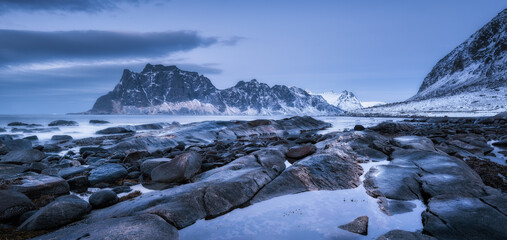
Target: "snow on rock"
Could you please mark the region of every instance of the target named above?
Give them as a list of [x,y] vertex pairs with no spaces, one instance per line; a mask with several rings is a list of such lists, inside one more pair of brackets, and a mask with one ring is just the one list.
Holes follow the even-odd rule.
[[353,93],[345,90],[340,93],[336,93],[333,91],[326,92],[322,93],[312,93],[308,91],[310,94],[322,96],[328,103],[334,106],[336,106],[343,110],[348,111],[357,109],[361,109],[363,107],[361,103]]

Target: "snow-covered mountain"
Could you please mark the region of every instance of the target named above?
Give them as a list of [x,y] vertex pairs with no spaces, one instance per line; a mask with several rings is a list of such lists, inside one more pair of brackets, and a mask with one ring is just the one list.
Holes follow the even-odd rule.
[[311,93],[310,91],[310,94],[322,96],[328,103],[334,106],[336,106],[343,110],[348,111],[362,108],[363,107],[361,103],[353,93],[345,90],[340,93],[336,93],[333,91],[326,92],[320,93]]
[[276,85],[271,87],[254,79],[248,82],[240,81],[233,87],[221,90],[217,89],[208,78],[195,72],[190,72],[181,70],[175,66],[168,66],[147,64],[142,73],[136,73],[129,70],[124,70],[121,80],[112,91],[98,98],[92,109],[87,113],[98,114],[201,114],[250,115],[320,115],[339,114],[343,112],[340,108],[330,105],[321,96],[314,96],[299,88]]
[[401,114],[407,115],[436,112],[441,112],[445,115],[449,112],[475,112],[479,111],[493,114],[507,110],[507,10],[506,8],[488,23],[439,61],[425,78],[417,94],[406,101],[362,110],[359,112],[366,113],[381,113],[394,115]]

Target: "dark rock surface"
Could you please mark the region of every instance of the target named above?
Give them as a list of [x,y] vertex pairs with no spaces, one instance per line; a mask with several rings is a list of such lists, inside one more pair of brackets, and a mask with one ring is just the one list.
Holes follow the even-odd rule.
[[35,207],[31,200],[25,195],[21,193],[14,191],[4,190],[0,190],[0,223],[10,219],[20,216],[24,213],[31,210]]
[[78,123],[74,121],[62,120],[56,120],[51,122],[47,125],[50,126],[76,126],[80,125]]
[[368,217],[366,216],[362,216],[355,219],[351,222],[347,224],[339,226],[339,228],[350,232],[359,234],[363,235],[367,235],[368,233]]
[[162,164],[169,162],[172,159],[166,158],[157,158],[155,159],[150,159],[143,162],[140,167],[141,171],[142,174],[151,178],[151,173],[154,168]]
[[65,135],[55,135],[53,136],[52,136],[51,140],[56,141],[66,141],[74,139],[71,137],[73,136]]
[[89,202],[91,206],[95,209],[97,209],[107,207],[116,204],[119,200],[119,199],[116,193],[110,190],[102,190],[92,194],[89,199]]
[[136,130],[129,128],[131,127],[111,127],[109,128],[105,128],[107,129],[100,130],[95,133],[100,134],[119,134],[130,133],[134,133],[135,131]]
[[57,199],[46,206],[40,209],[33,215],[21,224],[18,228],[20,230],[35,230],[52,229],[57,227],[62,226],[75,221],[79,219],[89,212],[91,209],[90,205],[85,201],[74,195],[67,196],[62,196]]
[[1,159],[0,163],[9,163],[20,164],[36,162],[41,161],[46,155],[42,152],[36,149],[30,149],[26,150],[21,150],[11,151],[5,155],[0,157]]
[[127,175],[128,173],[127,171],[122,165],[114,163],[107,163],[103,165],[96,168],[91,171],[89,176],[88,179],[91,185],[93,185],[104,182],[113,182],[121,179]]
[[110,123],[109,121],[101,120],[90,120],[89,123],[92,124],[106,124]]
[[48,176],[46,175],[29,172],[30,173],[26,173],[14,175],[7,178],[2,179],[7,186],[7,189],[17,191],[23,193],[31,199],[37,199],[43,196],[58,196],[70,193],[69,192],[69,186],[65,180],[59,177]]
[[200,169],[202,162],[202,157],[197,153],[192,151],[177,156],[173,159],[166,163],[161,164],[153,169],[151,172],[151,177],[153,181],[160,182],[169,183],[186,181],[193,177]]
[[295,162],[295,160],[298,160],[310,155],[316,152],[317,150],[317,148],[312,144],[307,144],[300,146],[296,146],[289,149],[286,155],[289,159],[293,159],[291,162],[290,160],[291,163]]
[[65,228],[56,231],[39,237],[34,238],[34,240],[72,239],[106,239],[113,240],[136,239],[157,239],[178,240],[178,232],[176,228],[169,224],[162,218],[156,215],[150,214],[142,214],[134,216],[117,218],[102,219],[92,223],[81,223]]
[[409,240],[407,239],[414,240],[436,240],[436,238],[427,235],[419,232],[411,232],[400,230],[392,230],[387,233],[382,235],[377,238],[377,240]]

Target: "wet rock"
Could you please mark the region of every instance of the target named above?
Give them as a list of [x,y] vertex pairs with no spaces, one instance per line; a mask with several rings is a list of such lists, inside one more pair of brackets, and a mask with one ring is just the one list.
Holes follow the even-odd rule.
[[89,123],[92,124],[106,124],[110,123],[109,121],[101,120],[90,120]]
[[351,222],[347,224],[339,226],[339,228],[350,232],[359,234],[363,235],[367,235],[368,231],[368,217],[366,216],[362,216],[357,218]]
[[100,130],[95,133],[99,134],[120,134],[129,133],[133,133],[136,131],[130,127],[111,127],[109,128],[105,128],[107,129]]
[[37,141],[38,139],[39,138],[35,135],[31,136],[29,136],[22,138],[30,141]]
[[351,160],[347,159],[343,159],[337,156],[330,154],[319,154],[310,156],[293,164],[289,167],[279,176],[258,192],[251,202],[254,203],[266,200],[275,197],[289,194],[293,194],[306,191],[319,190],[326,190],[347,189],[357,187],[360,183],[359,177],[362,173],[362,167]]
[[72,136],[66,135],[53,135],[51,139],[51,140],[56,141],[68,141],[73,139]]
[[179,182],[188,180],[194,176],[200,169],[202,162],[201,156],[197,153],[192,151],[177,156],[169,162],[162,164],[154,168],[151,173],[151,177],[153,181],[158,182],[171,183],[175,182]]
[[105,164],[100,166],[92,170],[88,178],[89,181],[92,186],[98,183],[102,183],[103,182],[108,183],[116,181],[121,179],[127,175],[127,171],[122,165],[113,163],[107,163]]
[[59,152],[63,149],[61,147],[56,144],[44,144],[43,151],[43,152],[47,152],[54,153]]
[[30,172],[28,173],[18,174],[4,180],[7,184],[8,189],[20,192],[24,194],[33,200],[47,195],[59,196],[69,193],[69,186],[65,180],[61,178],[57,177],[50,176]]
[[376,126],[369,128],[380,133],[387,134],[393,134],[401,132],[407,132],[412,130],[416,128],[411,124],[407,123],[395,122],[382,122]]
[[150,159],[143,162],[140,167],[142,175],[145,176],[151,177],[151,171],[156,167],[162,164],[167,163],[172,159],[166,158],[157,158],[155,159]]
[[89,202],[91,206],[95,209],[104,208],[115,204],[119,201],[118,197],[116,193],[110,190],[102,190],[92,194],[89,199]]
[[487,159],[482,160],[474,157],[470,157],[465,159],[465,161],[481,178],[484,184],[501,190],[507,192],[507,176],[507,166],[498,164]]
[[69,186],[71,191],[78,193],[86,192],[88,188],[90,185],[88,180],[86,176],[76,176],[78,177],[74,177],[67,180],[67,182]]
[[7,131],[3,128],[0,128],[0,132],[5,132]]
[[25,195],[21,193],[14,191],[4,190],[0,190],[0,223],[10,219],[17,217],[30,210],[34,208],[34,205],[30,199]]
[[361,131],[365,130],[365,127],[362,125],[355,125],[354,128],[355,131]]
[[507,148],[507,139],[503,139],[505,140],[501,140],[493,143],[491,144],[498,147]]
[[159,130],[165,128],[163,127],[170,124],[164,123],[149,123],[151,124],[146,124],[138,125],[134,126],[135,130]]
[[416,208],[416,204],[409,201],[392,200],[384,198],[385,197],[379,197],[378,203],[381,210],[388,215],[392,216],[392,215],[405,213],[410,212],[415,208]]
[[494,195],[482,198],[459,197],[451,196],[440,196],[430,199],[428,205],[428,210],[422,213],[424,227],[423,231],[439,239],[507,239],[507,233],[505,230],[505,224],[507,221],[507,206],[505,203],[505,196],[500,193],[498,195]]
[[58,171],[58,176],[59,176],[65,179],[68,179],[72,177],[86,172],[89,170],[87,167],[80,166],[76,166],[74,167],[70,167],[64,168]]
[[304,144],[306,145],[298,146],[290,148],[286,155],[289,159],[289,162],[294,163],[296,159],[297,160],[301,159],[312,154],[316,152],[317,148],[312,144]]
[[420,170],[414,166],[410,167],[393,165],[381,165],[370,168],[365,177],[364,185],[369,195],[375,197],[386,197],[390,199],[401,200],[409,200],[422,199],[421,191],[419,183],[419,176],[418,174]]
[[151,155],[150,154],[148,151],[135,151],[127,154],[123,160],[123,163],[131,163],[131,164],[136,162],[136,161],[147,157]]
[[11,151],[5,155],[1,157],[1,163],[9,163],[20,164],[36,162],[40,161],[45,158],[46,155],[40,151],[35,149],[30,149],[26,150],[21,150]]
[[377,238],[377,240],[409,240],[407,239],[414,240],[436,240],[436,238],[429,236],[419,232],[410,232],[402,230],[392,230],[387,233],[382,235]]
[[1,140],[0,138],[0,144],[2,144],[6,146],[7,152],[9,151],[28,150],[32,148],[32,144],[30,140],[24,139],[19,139],[11,140],[13,139],[9,136],[8,138],[4,138],[4,140]]
[[91,206],[85,201],[76,196],[72,195],[64,196],[58,198],[54,201],[39,210],[19,226],[18,230],[30,231],[37,230],[51,229],[62,226],[75,221],[81,218],[91,210]]
[[150,214],[143,214],[134,216],[108,219],[101,219],[98,221],[91,223],[81,223],[74,225],[34,238],[35,240],[68,239],[108,239],[112,240],[135,239],[157,239],[178,240],[178,232],[176,228],[169,224],[162,218],[156,215]]
[[8,126],[28,126],[29,124],[21,122],[12,122],[7,125]]
[[35,172],[40,173],[45,169],[49,166],[48,165],[44,163],[40,162],[32,162],[30,165],[28,170],[31,171]]
[[105,153],[109,152],[105,149],[100,147],[83,147],[81,148],[80,148],[79,152],[81,155],[85,153],[86,152],[91,152],[95,154],[96,153]]
[[80,125],[78,123],[74,121],[60,120],[56,120],[51,122],[47,125],[50,126],[76,126]]
[[140,177],[141,176],[141,172],[137,171],[131,171],[133,172],[129,172],[127,176],[128,179],[136,179]]
[[400,137],[393,138],[393,142],[398,146],[403,148],[407,148],[423,150],[430,151],[435,151],[434,145],[432,141],[429,138],[417,136],[404,136]]

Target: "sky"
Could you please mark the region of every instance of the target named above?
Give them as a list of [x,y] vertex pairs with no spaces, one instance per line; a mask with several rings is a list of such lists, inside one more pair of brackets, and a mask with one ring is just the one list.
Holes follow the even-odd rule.
[[506,0],[484,0],[371,1],[360,0],[352,1],[338,0],[306,1],[260,0],[256,1],[152,0],[0,0],[0,114],[43,114],[81,112],[91,109],[95,100],[113,89],[120,79],[124,68],[140,72],[147,63],[156,64],[175,65],[184,70],[195,71],[208,77],[216,87],[221,89],[233,86],[237,81],[255,79],[270,85],[281,84],[295,86],[315,92],[348,90],[353,92],[362,101],[374,101],[393,102],[405,100],[416,93],[425,76],[440,59],[465,40],[507,6]]

